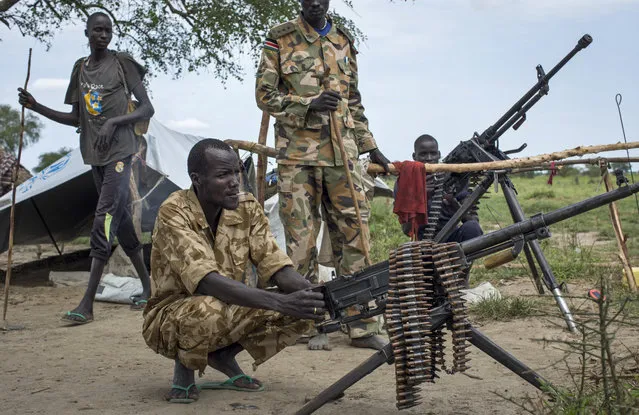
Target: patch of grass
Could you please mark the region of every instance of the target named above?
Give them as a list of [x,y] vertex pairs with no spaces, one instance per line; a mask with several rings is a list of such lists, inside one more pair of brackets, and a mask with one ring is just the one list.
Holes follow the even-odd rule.
[[526,276],[530,271],[526,268],[504,266],[489,270],[483,267],[473,266],[471,270],[470,279],[471,286],[474,286],[482,282],[488,281],[494,283],[501,280],[510,280]]
[[[575,183],[575,176],[555,177],[552,187],[547,184],[547,175],[541,175],[530,178],[512,174],[511,178],[518,193],[518,199],[525,213],[528,217],[541,212],[546,212],[566,206],[603,193],[604,189],[597,177],[591,184],[582,179],[579,185]],[[598,232],[601,239],[615,240],[608,206],[603,206],[594,210],[576,216],[551,226],[550,231],[556,233],[563,233]],[[633,196],[615,202],[619,211],[624,232],[628,238],[627,244],[632,263],[639,263],[639,213]],[[498,224],[503,227],[513,223],[512,219],[501,190],[496,194],[491,190],[481,202],[479,212],[480,222],[485,229],[490,229]],[[604,261],[618,261],[616,254],[616,246],[613,242],[603,257]],[[554,239],[549,239],[554,246]]]
[[554,190],[538,189],[527,195],[526,196],[525,198],[529,200],[532,199],[541,199],[545,198],[548,199],[552,199],[556,197]]
[[370,234],[371,244],[371,262],[376,263],[388,259],[390,251],[397,248],[403,243],[410,240],[402,231],[396,215],[392,212],[393,208],[392,199],[386,198],[375,198],[371,204]]
[[480,320],[506,321],[519,318],[525,318],[539,315],[539,310],[541,303],[538,299],[522,297],[501,297],[503,298],[490,297],[482,300],[470,306],[469,311],[474,317]]

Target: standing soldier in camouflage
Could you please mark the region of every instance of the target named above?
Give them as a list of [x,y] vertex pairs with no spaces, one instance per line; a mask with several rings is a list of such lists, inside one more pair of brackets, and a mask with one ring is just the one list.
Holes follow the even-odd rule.
[[[265,41],[256,81],[256,97],[258,106],[276,118],[275,128],[278,168],[278,186],[280,215],[285,231],[287,251],[298,271],[312,282],[317,283],[318,272],[316,239],[320,230],[322,216],[327,223],[334,252],[341,252],[336,269],[340,275],[352,274],[366,266],[364,244],[369,244],[368,215],[369,209],[361,183],[362,169],[357,161],[360,154],[369,153],[372,161],[387,166],[389,162],[379,149],[368,127],[358,88],[358,70],[353,40],[346,30],[333,23],[326,14],[330,0],[301,0],[302,13],[297,19],[274,27],[269,32]],[[380,348],[387,342],[377,335],[378,327],[367,327],[365,322],[363,327],[350,327],[351,345],[358,347]],[[340,156],[336,133],[330,129],[330,111],[335,116],[349,161]],[[326,335],[313,338],[309,343],[309,349],[329,349]],[[346,180],[345,168],[350,168],[358,198],[353,202]],[[355,202],[359,204],[364,226],[360,229],[354,207]]]
[[[174,192],[160,207],[153,234],[152,263],[152,295],[144,312],[143,337],[151,349],[175,361],[173,385],[165,399],[173,403],[191,403],[199,398],[199,389],[225,389],[253,392],[263,390],[263,383],[245,374],[234,357],[244,349],[255,359],[254,368],[272,357],[288,345],[295,344],[298,338],[312,326],[312,320],[322,320],[325,312],[323,294],[310,290],[313,286],[293,269],[291,261],[278,247],[270,231],[268,221],[261,207],[251,193],[240,193],[240,162],[233,150],[221,140],[206,139],[197,143],[190,152],[187,163],[192,185],[191,189]],[[194,371],[204,372],[208,365],[230,377],[225,382],[210,382],[195,386]],[[258,288],[248,287],[245,272],[249,263],[255,265],[259,277]],[[263,290],[268,285],[277,285],[279,292]]]

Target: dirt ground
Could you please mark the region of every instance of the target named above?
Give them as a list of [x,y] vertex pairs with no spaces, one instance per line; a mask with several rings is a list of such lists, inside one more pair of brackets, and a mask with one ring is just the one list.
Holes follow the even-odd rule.
[[[11,287],[8,322],[26,325],[25,330],[0,332],[0,359],[2,363],[2,386],[0,390],[0,413],[13,414],[55,413],[62,414],[194,414],[199,413],[292,414],[311,398],[370,356],[372,351],[350,348],[342,334],[332,334],[333,351],[309,352],[303,344],[288,348],[260,367],[254,375],[265,383],[266,391],[259,393],[243,393],[231,391],[203,391],[198,402],[188,405],[169,404],[162,400],[171,383],[172,362],[147,348],[141,336],[142,314],[122,305],[96,303],[96,321],[84,326],[64,327],[58,317],[77,302],[83,291],[82,287],[18,287]],[[497,393],[517,399],[537,395],[536,390],[511,372],[476,349],[472,348],[470,376],[443,374],[437,383],[423,386],[424,404],[403,412],[409,414],[435,413],[440,414],[519,414],[518,408],[499,397]],[[553,382],[564,384],[568,381],[562,365],[552,366],[564,353],[535,339],[550,338],[568,339],[572,336],[552,322],[540,318],[508,322],[483,324],[480,329],[499,344]],[[342,413],[355,415],[396,414],[393,366],[384,365],[345,392],[345,398],[319,409],[318,414]],[[510,294],[532,293],[532,285],[523,279],[499,288]],[[620,333],[621,340],[636,347],[639,342],[639,332]],[[237,360],[252,375],[250,357],[244,351]],[[223,376],[210,369],[201,380],[222,380]]]

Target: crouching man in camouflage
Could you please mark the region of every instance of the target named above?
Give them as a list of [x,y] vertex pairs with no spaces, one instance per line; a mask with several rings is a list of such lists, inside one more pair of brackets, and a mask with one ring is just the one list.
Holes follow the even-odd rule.
[[[261,207],[251,195],[239,191],[240,162],[234,151],[221,140],[208,139],[197,142],[188,155],[188,170],[192,183],[191,189],[174,192],[160,207],[154,230],[151,262],[152,276],[152,295],[144,312],[143,336],[148,346],[158,353],[175,360],[173,387],[166,397],[169,402],[189,403],[198,399],[200,389],[227,389],[257,391],[264,389],[261,382],[243,373],[234,356],[245,349],[254,359],[254,369],[287,346],[294,344],[301,334],[309,330],[313,320],[321,320],[325,312],[322,294],[309,290],[313,286],[293,269],[291,260],[278,248]],[[202,375],[208,365],[230,377],[224,382],[195,385],[194,370]],[[257,288],[247,286],[245,272],[248,266],[255,266],[259,277]],[[279,292],[261,289],[268,284],[277,285]]]

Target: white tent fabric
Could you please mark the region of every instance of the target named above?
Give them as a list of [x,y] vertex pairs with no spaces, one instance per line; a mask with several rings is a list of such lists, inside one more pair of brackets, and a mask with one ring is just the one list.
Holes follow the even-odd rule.
[[[97,195],[90,167],[83,163],[79,147],[19,186],[16,190],[16,244],[35,243],[44,243],[48,241],[65,241],[87,233],[97,201]],[[204,138],[174,131],[166,127],[156,120],[151,120],[148,132],[145,136],[147,142],[146,163],[141,169],[143,177],[141,189],[143,200],[143,230],[151,230],[159,204],[173,191],[191,185],[186,169],[186,162],[188,153],[194,144]],[[9,215],[11,202],[11,192],[0,199],[0,253],[8,248]]]
[[[97,201],[97,192],[94,185],[90,167],[83,163],[79,147],[19,186],[16,193],[16,244],[43,243],[50,241],[65,241],[88,233]],[[150,123],[148,132],[145,136],[147,143],[145,177],[145,192],[140,195],[144,198],[143,209],[143,230],[148,231],[152,229],[159,205],[173,190],[190,187],[190,179],[185,168],[188,154],[193,145],[204,138],[171,130],[153,118]],[[0,252],[6,250],[8,246],[9,213],[11,202],[11,192],[0,199]],[[284,235],[278,212],[277,196],[266,202],[265,209],[279,246],[285,251]],[[393,192],[378,178],[375,182],[375,193]],[[323,237],[321,232],[317,242]]]

